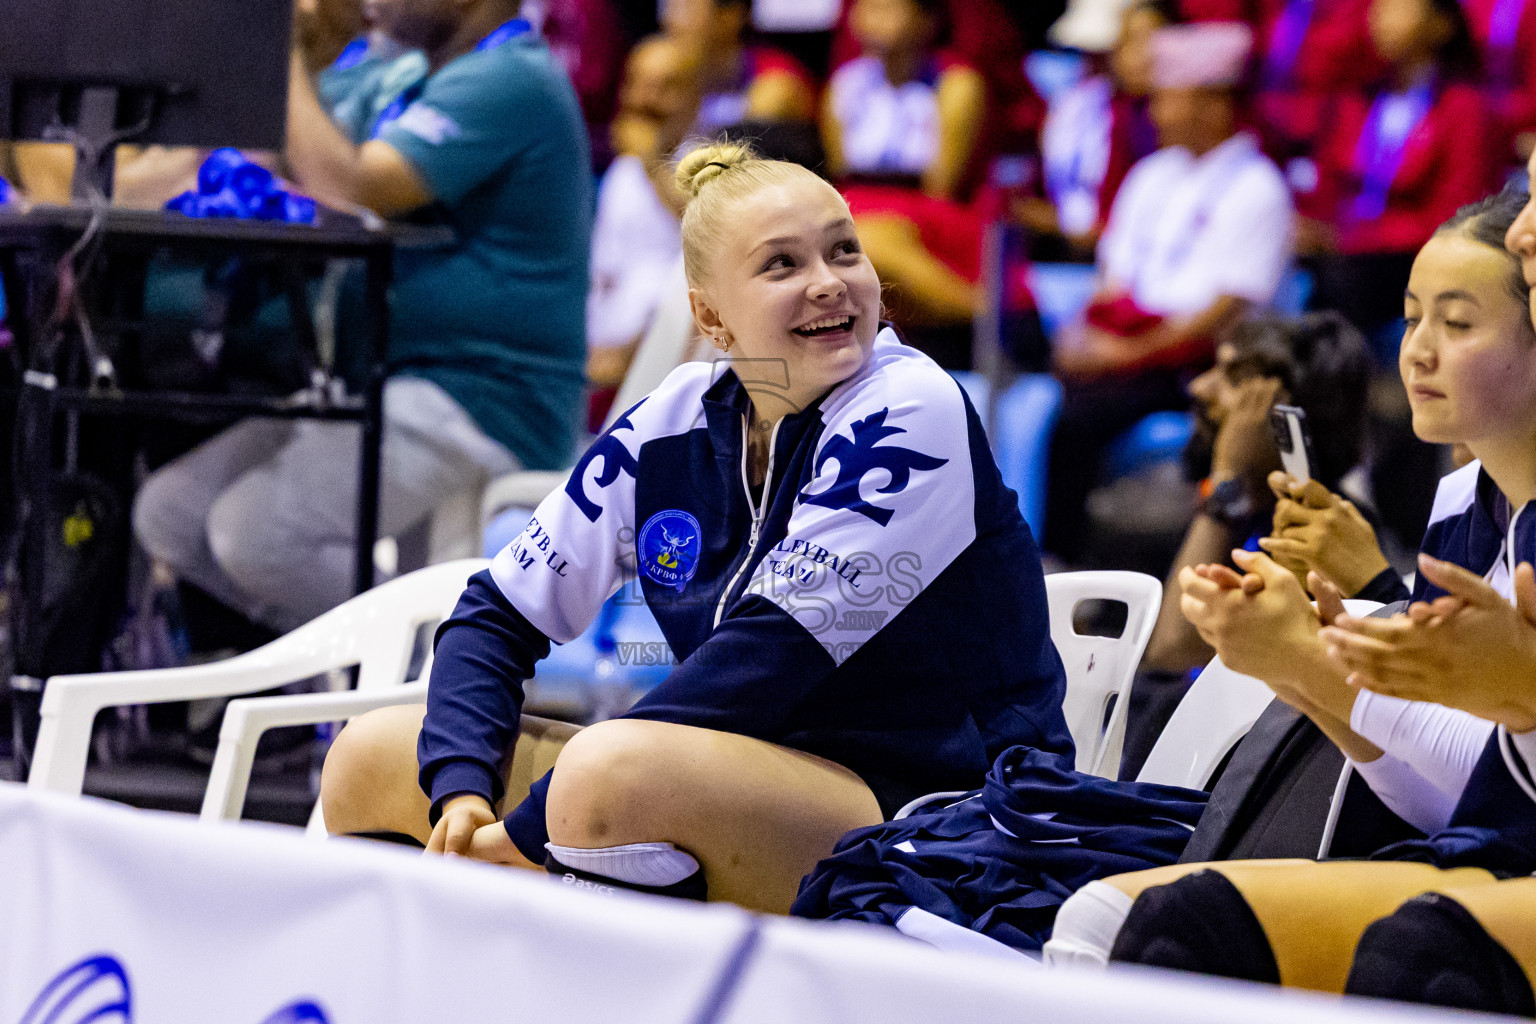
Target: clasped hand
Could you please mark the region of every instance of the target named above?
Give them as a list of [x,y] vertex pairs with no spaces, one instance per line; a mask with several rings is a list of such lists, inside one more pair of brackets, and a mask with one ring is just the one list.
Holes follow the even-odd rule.
[[426,847],[426,853],[453,856],[462,856],[491,863],[531,866],[516,848],[490,804],[481,795],[463,794],[447,801]]
[[1337,589],[1313,572],[1307,579],[1319,599],[1316,611],[1296,576],[1261,553],[1237,550],[1231,555],[1241,574],[1224,565],[1203,564],[1180,571],[1181,611],[1232,670],[1260,679],[1272,688],[1281,699],[1306,713],[1321,710],[1347,718],[1352,692],[1343,686],[1338,672],[1328,665],[1317,630],[1343,612],[1342,598]]
[[1404,613],[1384,619],[1364,619],[1343,615],[1320,633],[1330,659],[1346,674],[1347,684],[1402,698],[1444,704],[1499,723],[1518,733],[1536,729],[1536,576],[1529,562],[1517,566],[1515,584],[1517,604],[1513,606],[1482,579],[1453,564],[1420,555],[1419,571],[1448,594],[1430,602],[1416,602]]

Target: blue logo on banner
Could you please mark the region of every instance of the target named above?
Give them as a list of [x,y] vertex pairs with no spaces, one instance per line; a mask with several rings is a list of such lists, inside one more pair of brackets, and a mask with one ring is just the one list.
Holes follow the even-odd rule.
[[685,511],[675,509],[659,512],[649,518],[640,530],[637,540],[638,561],[645,575],[664,586],[675,587],[680,593],[694,576],[702,549],[701,529],[697,519]]
[[329,1020],[323,1009],[311,1000],[299,1000],[279,1009],[266,1019],[262,1024],[329,1024]]
[[62,971],[46,985],[21,1018],[20,1024],[97,1024],[132,1024],[131,988],[126,970],[116,958],[109,955],[95,955],[84,959]]
[[[97,953],[66,968],[48,982],[23,1015],[19,1024],[133,1024],[131,987],[126,969],[115,956]],[[329,1024],[329,1017],[314,1000],[298,999],[281,1008],[268,1017],[262,1024]]]

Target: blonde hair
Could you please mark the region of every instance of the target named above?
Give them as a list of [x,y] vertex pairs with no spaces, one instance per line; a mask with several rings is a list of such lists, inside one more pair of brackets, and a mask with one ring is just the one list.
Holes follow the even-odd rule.
[[686,200],[681,226],[685,271],[690,285],[698,285],[707,274],[709,256],[717,250],[732,208],[762,188],[786,183],[800,176],[821,180],[814,173],[800,165],[785,161],[762,159],[749,145],[738,143],[705,144],[682,157],[676,168],[675,184]]

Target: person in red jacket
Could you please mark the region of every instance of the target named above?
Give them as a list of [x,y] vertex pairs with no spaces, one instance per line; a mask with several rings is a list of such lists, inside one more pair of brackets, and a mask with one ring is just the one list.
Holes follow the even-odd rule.
[[1478,65],[1474,43],[1458,0],[1372,0],[1369,22],[1372,44],[1389,69],[1378,88],[1341,97],[1328,135],[1318,144],[1318,189],[1299,200],[1303,219],[1297,247],[1318,257],[1318,305],[1337,309],[1369,335],[1401,317],[1401,295],[1414,254],[1451,213],[1496,188],[1500,162],[1495,155],[1493,111],[1475,81]]
[[1536,5],[1529,0],[1462,0],[1472,34],[1481,49],[1484,63],[1484,89],[1495,110],[1502,146],[1498,153],[1501,160],[1513,164],[1524,164],[1536,143]]
[[1260,0],[1254,26],[1257,42],[1252,114],[1268,152],[1285,167],[1294,189],[1304,193],[1316,186],[1315,164],[1310,163],[1316,142],[1324,136],[1334,99],[1341,93],[1367,88],[1384,73],[1384,66],[1371,48],[1368,25],[1369,0]]

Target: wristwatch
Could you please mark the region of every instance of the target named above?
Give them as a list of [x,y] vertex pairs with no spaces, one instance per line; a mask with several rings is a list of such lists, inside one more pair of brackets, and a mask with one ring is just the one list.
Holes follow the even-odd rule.
[[1202,484],[1201,491],[1203,496],[1197,507],[1197,512],[1231,529],[1239,529],[1245,526],[1256,511],[1256,504],[1245,481],[1240,478],[1228,478],[1213,483],[1208,480]]

